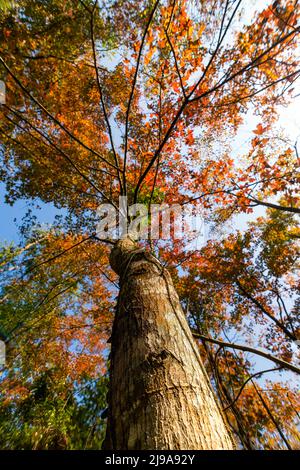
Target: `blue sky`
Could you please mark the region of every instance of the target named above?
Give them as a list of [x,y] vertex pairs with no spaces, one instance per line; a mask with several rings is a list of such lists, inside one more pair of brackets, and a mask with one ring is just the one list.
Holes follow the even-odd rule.
[[[5,184],[0,182],[0,222],[1,220],[0,229],[0,241],[12,242],[17,243],[21,240],[18,231],[18,224],[20,224],[29,207],[28,201],[24,200],[20,200],[16,202],[11,206],[5,203]],[[37,217],[38,221],[43,224],[52,224],[54,221],[55,215],[63,213],[55,208],[53,204],[48,203],[46,204],[38,200],[36,200],[32,208],[34,213]],[[38,205],[40,209],[33,208]]]

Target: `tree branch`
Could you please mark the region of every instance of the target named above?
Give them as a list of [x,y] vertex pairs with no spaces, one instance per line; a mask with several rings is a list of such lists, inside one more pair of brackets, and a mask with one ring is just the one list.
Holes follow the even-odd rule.
[[[118,211],[118,209],[111,200],[111,199],[106,196],[105,193],[96,186],[81,170],[65,152],[61,149],[44,134],[36,127],[32,123],[22,116],[18,115],[20,114],[14,110],[6,105],[3,105],[12,112],[22,120],[23,120],[42,137],[47,140],[47,142],[61,154],[69,163],[75,170],[88,184],[92,186],[94,190],[100,194],[105,200],[113,205]],[[9,116],[5,116],[6,118],[10,120]]]
[[284,206],[268,202],[259,200],[252,196],[247,196],[248,199],[256,203],[256,205],[260,205],[274,209],[286,212],[297,213],[295,214],[300,214],[300,208],[293,207],[289,206]]
[[273,368],[262,371],[256,372],[258,373],[253,374],[249,377],[247,379],[243,384],[239,390],[239,391],[231,403],[223,409],[224,413],[226,411],[234,405],[237,401],[241,395],[245,387],[253,378],[258,377],[266,373],[277,371],[282,369],[281,365],[280,367]]
[[192,329],[192,333],[194,337],[206,341],[219,345],[223,347],[228,347],[230,348],[252,353],[258,355],[278,364],[283,368],[288,369],[300,375],[300,368],[281,359],[277,358],[269,353],[264,352],[254,348],[244,345],[239,345],[232,343],[226,342],[208,337],[209,336],[202,335]]
[[253,303],[269,318],[291,339],[293,341],[297,340],[297,337],[284,326],[286,325],[283,324],[267,310],[266,309],[259,301],[248,292],[246,290],[237,279],[236,281],[235,281],[238,287],[247,298]]
[[115,165],[104,158],[99,153],[92,149],[75,136],[56,118],[32,95],[17,77],[11,70],[0,55],[0,61],[6,70],[16,83],[29,98],[57,125],[72,139],[84,148],[99,158],[103,161],[108,165],[118,170],[118,169]]
[[125,132],[124,155],[123,178],[123,182],[125,194],[127,193],[126,188],[126,168],[127,160],[128,144],[129,122],[129,118],[131,106],[137,80],[140,62],[141,60],[143,48],[148,30],[152,21],[153,17],[158,6],[160,0],[156,0],[149,17],[143,34],[141,44],[139,49],[137,61],[134,76],[128,103],[126,113]]
[[91,18],[90,20],[91,38],[93,53],[94,67],[96,74],[97,85],[100,97],[101,105],[109,136],[111,146],[114,157],[115,163],[117,170],[119,184],[121,195],[123,192],[122,182],[120,176],[120,167],[113,140],[112,132],[104,100],[102,88],[100,80],[99,71],[97,65],[97,60],[95,40],[94,33],[94,14],[97,3],[97,0],[96,1],[91,12],[90,11]]
[[[225,85],[239,76],[255,67],[260,65],[259,61],[280,44],[294,35],[300,33],[300,25],[299,27],[279,39],[263,52],[244,66],[239,70],[233,74],[226,78],[208,90],[199,95],[191,99],[192,94],[196,91],[195,86],[180,106],[161,143],[144,171],[141,175],[136,186],[134,196],[134,203],[136,203],[139,190],[145,178],[163,149],[174,129],[184,110],[188,104],[201,99],[220,89]],[[197,82],[197,88],[203,77]]]
[[175,51],[171,41],[167,30],[165,28],[165,34],[169,45],[173,56],[177,73],[178,77],[179,77],[181,89],[183,94],[184,98],[186,98],[186,94],[185,89],[183,83],[182,77],[180,72],[177,60]]
[[28,270],[27,270],[25,274],[28,274],[35,270],[41,266],[47,263],[51,262],[60,257],[74,248],[89,240],[90,240],[96,236],[93,234],[81,240],[70,247],[55,255],[35,265]]
[[289,450],[293,450],[285,436],[281,429],[281,428],[275,419],[268,406],[266,402],[259,391],[258,388],[253,380],[252,381],[252,382],[256,392],[260,399],[269,417],[275,426],[278,432],[285,444],[288,449]]

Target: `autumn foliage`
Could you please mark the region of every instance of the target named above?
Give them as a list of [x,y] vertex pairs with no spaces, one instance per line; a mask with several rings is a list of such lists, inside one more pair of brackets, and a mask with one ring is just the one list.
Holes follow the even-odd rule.
[[[205,244],[195,251],[191,240],[141,241],[169,268],[214,389],[241,449],[299,449],[299,395],[296,388],[297,346],[300,337],[299,306],[299,158],[297,145],[276,127],[279,109],[291,101],[300,73],[299,50],[299,2],[292,0],[257,2],[254,7],[244,1],[180,0],[102,1],[20,0],[2,10],[0,24],[0,78],[6,85],[6,101],[0,107],[1,164],[0,175],[6,186],[5,202],[11,204],[21,199],[33,204],[53,204],[60,213],[51,227],[39,226],[32,211],[22,220],[19,245],[2,245],[0,253],[0,338],[7,343],[7,363],[0,375],[0,448],[52,449],[101,448],[105,427],[110,335],[119,283],[109,264],[109,246],[95,237],[96,209],[103,201],[118,205],[119,195],[128,196],[129,203],[201,204],[207,235]],[[251,113],[258,119],[247,143],[234,150],[234,144]],[[215,343],[209,339],[246,346],[244,350]],[[258,355],[262,350],[274,357],[276,362]],[[257,350],[257,355],[246,350],[248,345]],[[239,223],[246,219],[245,229]]]

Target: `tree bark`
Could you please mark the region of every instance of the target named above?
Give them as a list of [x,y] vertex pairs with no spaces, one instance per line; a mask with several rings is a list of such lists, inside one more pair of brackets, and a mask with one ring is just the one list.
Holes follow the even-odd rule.
[[108,421],[107,432],[103,447],[107,449],[120,450],[131,450],[148,449],[153,450],[234,449],[235,445],[225,419],[215,398],[199,354],[197,344],[193,338],[169,274],[154,256],[137,247],[129,238],[118,241],[110,256],[111,266],[120,277],[120,290],[111,339],[111,355]]

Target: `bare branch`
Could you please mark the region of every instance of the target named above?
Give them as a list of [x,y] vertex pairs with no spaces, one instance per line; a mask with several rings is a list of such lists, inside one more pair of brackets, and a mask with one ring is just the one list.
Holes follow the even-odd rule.
[[258,205],[260,205],[274,209],[286,212],[297,213],[295,214],[300,214],[300,208],[288,206],[284,206],[268,202],[259,200],[252,196],[247,196],[248,199],[254,202]]
[[96,73],[96,77],[98,89],[100,97],[101,105],[105,120],[108,131],[110,142],[114,158],[115,164],[117,168],[118,178],[120,190],[122,195],[123,191],[122,182],[120,176],[120,167],[119,163],[114,144],[111,127],[106,109],[105,103],[104,101],[102,88],[100,80],[99,71],[97,64],[97,60],[95,40],[94,33],[94,17],[95,9],[98,1],[96,1],[92,10],[90,13],[91,15],[90,23],[91,35],[92,46],[93,52],[94,68]]
[[235,281],[238,287],[245,296],[270,319],[287,335],[287,337],[293,341],[297,340],[297,338],[287,327],[274,316],[254,297],[244,288],[238,280]]
[[244,345],[240,345],[211,338],[207,336],[199,334],[199,333],[192,329],[193,336],[202,340],[207,341],[219,345],[223,347],[228,347],[230,348],[252,353],[258,355],[278,364],[283,368],[288,369],[300,375],[300,368],[296,366],[274,356],[269,353]]
[[228,410],[230,408],[237,402],[243,391],[245,387],[253,378],[262,376],[263,374],[271,372],[278,371],[282,369],[281,365],[280,367],[273,368],[258,372],[253,374],[249,377],[247,379],[243,384],[239,390],[239,391],[231,403],[223,409],[224,412]]
[[143,48],[148,30],[152,21],[154,15],[159,3],[159,0],[156,0],[149,17],[143,35],[139,50],[134,76],[126,112],[125,134],[124,155],[123,178],[124,178],[123,182],[125,194],[126,196],[126,168],[127,160],[128,144],[129,122],[129,118],[131,106],[137,80],[139,69]]

